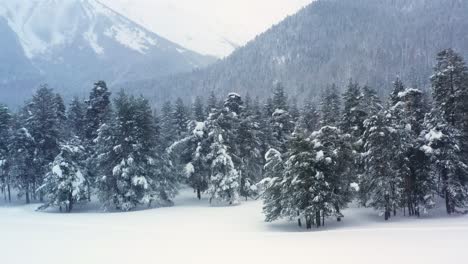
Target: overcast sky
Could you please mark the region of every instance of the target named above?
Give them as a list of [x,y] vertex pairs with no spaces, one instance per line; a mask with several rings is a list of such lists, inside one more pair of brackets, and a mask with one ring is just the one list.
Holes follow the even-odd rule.
[[242,45],[273,25],[279,22],[287,16],[293,14],[313,0],[99,0],[105,4],[158,34],[185,47],[202,53],[222,57],[231,53],[234,45]]

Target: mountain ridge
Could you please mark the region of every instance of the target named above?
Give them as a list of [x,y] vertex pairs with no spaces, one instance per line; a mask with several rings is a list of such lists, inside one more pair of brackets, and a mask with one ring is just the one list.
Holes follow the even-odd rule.
[[[0,16],[6,23],[14,34],[24,52],[24,56],[28,59],[37,71],[33,73],[17,72],[17,79],[39,79],[40,81],[29,82],[29,90],[33,90],[41,83],[47,83],[58,91],[68,95],[84,93],[86,86],[91,86],[94,81],[102,79],[107,80],[110,85],[124,81],[163,77],[171,74],[190,71],[194,69],[203,67],[213,62],[214,58],[198,54],[159,36],[125,17],[96,0],[5,0],[0,3]],[[8,81],[8,75],[0,75],[1,89],[8,89],[9,85],[16,85],[15,81]],[[11,38],[0,40],[1,46],[11,46],[16,44]],[[8,101],[12,96],[2,95],[0,101]]]

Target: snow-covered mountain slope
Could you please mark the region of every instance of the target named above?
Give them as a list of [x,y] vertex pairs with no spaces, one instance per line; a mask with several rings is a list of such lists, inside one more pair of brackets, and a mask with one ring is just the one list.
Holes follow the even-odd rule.
[[[56,88],[74,93],[77,87],[83,87],[90,86],[92,81],[99,79],[105,79],[110,83],[159,77],[175,73],[189,71],[206,65],[213,61],[213,58],[200,55],[167,40],[149,31],[107,7],[96,0],[0,0],[0,16],[5,22],[16,37],[0,39],[0,47],[16,45],[20,44],[24,56],[29,60],[36,70],[36,74],[41,76],[43,82],[47,82]],[[8,78],[4,76],[0,76],[0,80]],[[19,57],[18,53],[9,56]]]
[[274,24],[278,23],[287,16],[295,13],[313,0],[206,0],[100,0],[101,2],[159,34],[183,46],[204,54],[210,54],[220,57],[226,57],[236,48],[245,44],[259,34],[265,31]]

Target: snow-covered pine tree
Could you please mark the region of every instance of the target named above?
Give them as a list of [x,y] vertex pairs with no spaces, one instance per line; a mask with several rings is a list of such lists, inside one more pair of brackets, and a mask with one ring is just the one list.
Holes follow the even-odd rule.
[[363,95],[359,84],[350,80],[347,89],[343,95],[344,105],[343,114],[343,118],[341,122],[341,129],[352,136],[352,140],[355,142],[359,141],[364,131],[364,122],[366,118],[366,114],[363,107],[362,102]]
[[270,144],[269,148],[273,148],[283,153],[286,152],[286,144],[293,131],[295,126],[293,118],[289,112],[288,98],[281,83],[277,83],[273,93],[273,97],[271,102],[267,102],[267,106],[266,111],[267,113],[271,112],[271,115],[267,118],[269,118],[269,131],[266,131],[270,134],[268,141]]
[[[284,166],[281,153],[274,149],[270,149],[265,156],[266,163],[264,168],[265,174],[265,178],[262,180],[260,185],[265,189],[262,195],[263,199],[263,212],[265,215],[267,222],[271,222],[277,220],[282,217],[283,206],[282,202],[286,194],[284,189],[282,187],[283,180]],[[299,225],[301,225],[300,218],[299,220]]]
[[[395,88],[394,93],[397,97],[391,97],[389,103],[393,105],[390,109],[392,125],[398,134],[397,142],[397,151],[394,157],[396,161],[395,166],[395,174],[403,179],[404,194],[402,207],[408,209],[408,214],[418,216],[422,213],[433,207],[434,203],[432,198],[435,188],[433,178],[430,177],[430,164],[429,160],[421,149],[421,142],[419,138],[423,125],[427,107],[424,101],[424,96],[423,92],[417,89],[408,89],[398,92],[400,88]],[[401,80],[399,86],[403,86]]]
[[59,93],[56,93],[54,99],[54,103],[53,107],[54,107],[57,117],[57,125],[60,135],[61,139],[63,139],[69,135],[70,133],[69,129],[67,127],[67,122],[66,107],[64,101],[62,97]]
[[315,162],[316,169],[321,172],[327,187],[332,191],[324,196],[329,197],[325,202],[333,207],[327,209],[321,217],[333,215],[340,221],[342,216],[342,209],[346,208],[352,197],[354,191],[352,187],[356,185],[357,179],[354,166],[355,155],[352,148],[351,137],[349,134],[343,134],[339,128],[326,126],[315,132],[311,136],[314,153],[316,153]]
[[273,104],[273,112],[278,109],[286,111],[289,111],[288,98],[288,97],[285,92],[283,84],[279,81],[278,84],[277,82],[273,91],[272,106]]
[[195,99],[195,100],[192,107],[193,117],[196,122],[203,122],[205,119],[206,118],[205,111],[203,103],[203,99],[199,96],[198,95]]
[[459,128],[461,128],[465,113],[464,105],[466,105],[466,97],[468,93],[468,69],[462,57],[453,50],[451,48],[440,52],[437,56],[437,63],[434,69],[435,73],[431,78],[433,99],[436,103],[434,104],[435,108],[445,119],[449,125]]
[[81,140],[83,141],[85,138],[85,122],[86,108],[85,103],[80,100],[79,98],[75,97],[74,97],[69,106],[67,114],[67,121],[68,127],[71,131],[71,134],[77,137]]
[[215,94],[213,90],[212,92],[211,90],[210,95],[207,100],[206,112],[206,116],[208,116],[210,113],[215,112],[218,110],[219,110],[219,104],[218,99]]
[[107,88],[107,84],[103,81],[98,81],[100,82],[95,83],[93,88],[86,103],[87,107],[86,109],[85,122],[85,134],[87,141],[92,143],[92,141],[96,139],[98,135],[98,131],[101,126],[109,121],[111,117],[111,105],[110,98],[111,94]]
[[376,90],[366,85],[362,89],[363,96],[362,101],[362,105],[367,118],[369,118],[379,113],[383,108],[382,102],[377,94]]
[[160,129],[161,127],[160,134],[161,138],[160,142],[160,146],[162,150],[164,150],[171,145],[176,141],[176,132],[175,123],[173,117],[173,107],[171,102],[167,100],[163,105],[161,109],[160,124]]
[[393,83],[393,90],[391,94],[390,95],[390,100],[391,106],[393,106],[400,102],[400,98],[399,94],[405,90],[405,87],[402,81],[398,76],[395,81]]
[[463,161],[468,164],[468,77],[468,68],[465,63],[462,56],[458,54],[452,49],[446,49],[437,54],[437,63],[434,68],[435,74],[431,77],[432,87],[432,94],[435,102],[434,106],[434,110],[441,114],[450,126],[461,131],[461,146],[463,154]]
[[[34,190],[38,187],[42,185],[43,178],[50,164],[60,152],[60,143],[63,138],[63,134],[62,132],[64,109],[58,109],[64,107],[63,104],[56,102],[61,100],[46,86],[41,86],[33,96],[32,100],[27,106],[28,116],[26,122],[26,127],[36,143],[36,148],[33,167],[35,170],[32,186]],[[37,192],[42,202],[42,192]],[[33,197],[36,197],[36,193],[33,193]]]
[[211,138],[211,144],[210,151],[207,158],[211,165],[211,171],[210,182],[208,191],[211,197],[209,202],[226,202],[230,204],[235,204],[239,202],[240,177],[238,169],[241,165],[242,161],[239,157],[239,147],[237,143],[237,134],[239,127],[239,118],[244,108],[242,99],[238,94],[230,93],[225,101],[223,110],[211,113],[207,122],[208,133]]
[[341,111],[341,100],[339,95],[338,90],[335,84],[334,84],[327,88],[322,96],[321,107],[321,117],[320,124],[323,128],[323,126],[331,126],[338,127],[340,121]]
[[467,164],[463,162],[463,156],[460,147],[460,140],[461,132],[450,124],[447,119],[447,112],[433,112],[426,117],[425,130],[421,133],[425,143],[421,149],[431,158],[433,166],[432,175],[433,179],[438,179],[438,186],[437,190],[440,196],[445,199],[446,209],[448,214],[456,213],[461,208],[466,208],[468,205],[468,189],[466,185],[467,179],[466,177],[468,168]]
[[4,195],[5,200],[11,201],[11,177],[8,171],[9,153],[9,145],[11,140],[12,120],[12,116],[7,106],[0,104],[0,189]]
[[320,114],[316,107],[311,98],[310,98],[305,101],[301,114],[299,121],[299,127],[305,131],[309,134],[315,131],[319,128],[320,120]]
[[34,163],[36,148],[36,144],[33,137],[26,128],[22,127],[15,131],[11,142],[9,148],[10,149],[15,151],[10,151],[9,158],[10,162],[9,172],[16,188],[19,192],[19,197],[25,196],[26,202],[28,205],[31,201],[31,194],[35,192],[34,186],[36,169],[32,165]]
[[402,204],[402,184],[403,180],[395,171],[395,156],[398,152],[398,147],[397,140],[399,136],[396,129],[392,127],[391,116],[388,112],[383,111],[378,114],[371,117],[365,121],[365,131],[364,136],[366,140],[364,147],[365,151],[364,155],[365,167],[365,173],[361,176],[360,183],[361,198],[364,205],[369,206],[381,211],[387,221],[390,218],[392,210],[394,213],[398,207]]
[[263,159],[262,154],[261,130],[260,127],[259,118],[253,110],[252,108],[248,108],[241,116],[241,120],[237,134],[236,144],[238,145],[238,155],[241,160],[239,169],[240,177],[240,196],[247,198],[258,195],[258,191],[256,185],[260,180],[262,176]]
[[181,98],[178,98],[175,103],[172,115],[172,119],[174,123],[175,132],[176,140],[179,140],[185,137],[188,129],[187,128],[189,120],[189,115],[188,110],[183,101]]
[[78,139],[76,138],[60,146],[60,153],[51,164],[49,171],[46,175],[43,185],[38,189],[45,194],[46,203],[38,208],[40,210],[44,210],[50,207],[59,207],[61,212],[63,208],[67,212],[71,212],[76,204],[86,202],[88,201],[88,190],[89,184],[86,183],[85,171],[85,150]]

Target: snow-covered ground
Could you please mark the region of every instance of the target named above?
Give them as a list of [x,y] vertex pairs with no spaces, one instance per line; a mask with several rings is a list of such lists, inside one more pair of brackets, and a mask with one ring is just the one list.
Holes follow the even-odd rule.
[[190,190],[184,190],[177,198],[173,207],[144,210],[127,213],[103,213],[95,206],[78,209],[73,214],[60,214],[53,212],[36,212],[37,205],[14,205],[0,204],[0,263],[18,264],[93,263],[201,263],[205,264],[218,263],[226,264],[231,263],[357,263],[361,264],[412,263],[436,264],[447,263],[467,263],[468,257],[466,250],[468,243],[468,216],[444,216],[442,208],[421,219],[398,217],[387,223],[372,210],[357,208],[347,209],[343,223],[338,223],[329,219],[326,228],[307,232],[286,221],[271,224],[263,222],[260,201],[245,202],[236,207],[211,207],[206,200],[198,201]]

